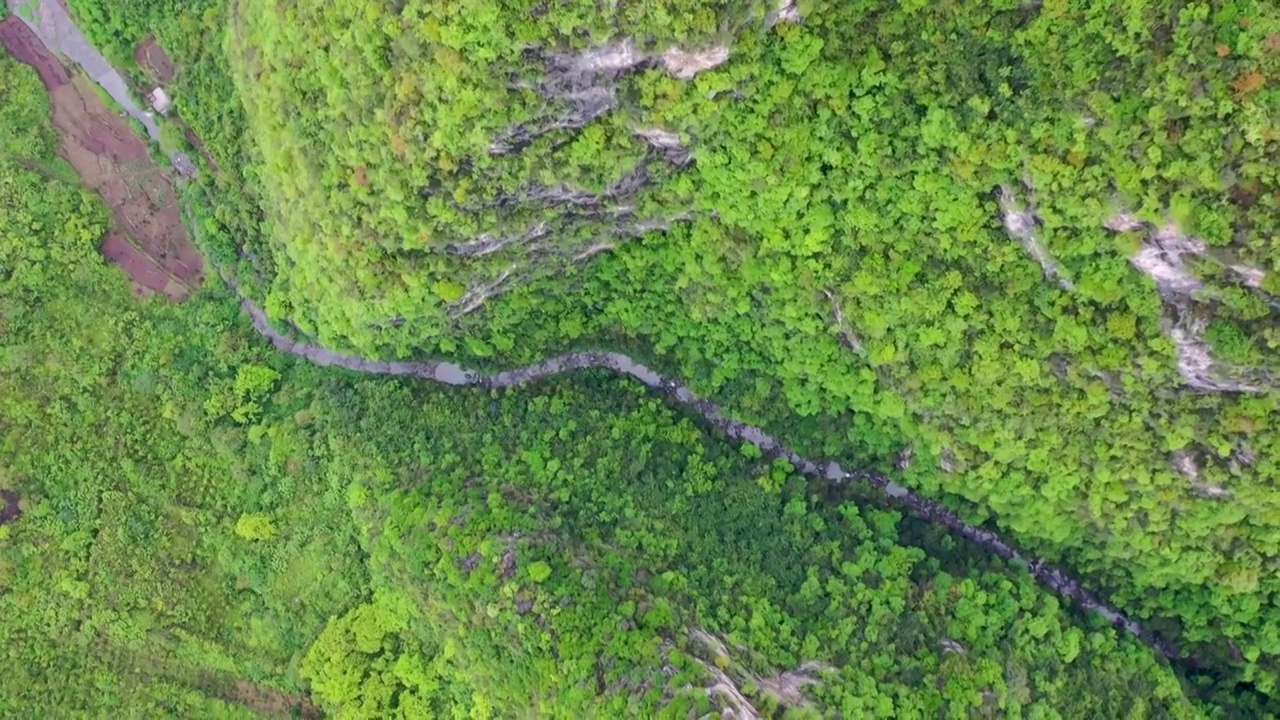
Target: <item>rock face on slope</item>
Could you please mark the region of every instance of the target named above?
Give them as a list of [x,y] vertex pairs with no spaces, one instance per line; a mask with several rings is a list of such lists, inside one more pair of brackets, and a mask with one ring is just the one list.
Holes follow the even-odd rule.
[[[300,3],[241,3],[231,32],[240,84],[265,161],[263,180],[274,207],[270,234],[287,269],[276,296],[300,322],[349,338],[359,326],[444,325],[475,312],[491,299],[536,278],[558,273],[639,237],[693,217],[688,206],[664,186],[694,162],[695,148],[653,108],[653,92],[678,93],[702,74],[730,63],[734,34],[767,30],[772,11],[794,23],[799,11],[754,3],[699,13],[679,21],[677,8],[653,4],[654,18],[597,13],[586,32],[563,33],[537,12],[513,27],[509,17],[471,17],[424,2],[408,2],[397,12],[385,11],[381,27],[314,0]],[[359,299],[361,310],[344,314],[337,298]],[[299,45],[315,41],[314,51],[298,53]],[[331,272],[335,259],[344,271]]]
[[[1153,280],[1165,305],[1164,328],[1178,354],[1178,369],[1188,386],[1198,391],[1264,394],[1280,390],[1280,369],[1270,367],[1265,359],[1251,364],[1226,360],[1216,355],[1207,335],[1212,314],[1208,304],[1220,298],[1221,290],[1209,284],[1192,269],[1191,264],[1198,260],[1221,266],[1221,262],[1214,259],[1205,241],[1184,232],[1176,223],[1168,222],[1158,227],[1141,222],[1127,213],[1120,213],[1103,224],[1113,232],[1142,232],[1142,244],[1129,260],[1133,266]],[[1262,289],[1266,273],[1257,268],[1232,264],[1228,269],[1228,277],[1242,285],[1254,296],[1274,305],[1276,300]]]

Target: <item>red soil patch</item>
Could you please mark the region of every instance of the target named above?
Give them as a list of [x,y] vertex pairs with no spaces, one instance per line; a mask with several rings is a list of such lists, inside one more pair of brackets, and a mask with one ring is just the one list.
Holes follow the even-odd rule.
[[[170,287],[170,276],[149,257],[118,232],[110,232],[104,239],[99,249],[103,256],[109,261],[121,267],[135,283],[135,294],[139,296],[147,295],[151,292],[161,292]],[[174,290],[181,291],[182,287],[175,287]]]
[[0,43],[17,60],[33,67],[48,90],[52,91],[71,82],[71,76],[59,60],[48,51],[36,35],[18,17],[10,16],[0,22]]
[[0,24],[0,42],[17,59],[36,68],[49,91],[53,109],[53,121],[62,138],[61,153],[74,168],[85,186],[97,192],[111,209],[116,229],[102,242],[102,254],[122,267],[141,289],[163,293],[175,301],[187,297],[204,279],[203,259],[192,244],[182,224],[171,177],[156,164],[145,141],[136,136],[126,121],[104,107],[91,82],[81,77],[71,77],[33,33],[17,19],[11,18]]
[[143,40],[135,49],[134,57],[139,66],[162,84],[171,82],[176,76],[176,67],[165,51],[157,43],[153,35]]

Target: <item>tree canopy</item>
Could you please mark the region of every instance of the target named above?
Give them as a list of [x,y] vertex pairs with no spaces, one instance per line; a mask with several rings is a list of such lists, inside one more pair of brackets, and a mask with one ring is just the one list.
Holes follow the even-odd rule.
[[180,306],[138,304],[92,254],[106,217],[58,163],[35,77],[12,62],[1,73],[3,232],[4,483],[25,497],[22,518],[4,528],[4,595],[7,649],[32,664],[4,681],[33,712],[74,696],[41,691],[51,678],[84,671],[112,690],[93,702],[196,713],[208,703],[245,707],[238,677],[289,695],[309,685],[320,706],[344,716],[500,714],[527,700],[546,713],[610,714],[755,703],[771,712],[868,714],[1189,715],[1216,711],[1186,699],[1198,686],[1243,713],[1261,713],[1276,691],[1280,614],[1277,398],[1280,394],[1280,134],[1280,10],[1271,2],[718,2],[654,0],[608,5],[501,0],[441,2],[68,0],[90,38],[136,77],[135,46],[150,34],[174,57],[176,112],[206,149],[201,179],[184,190],[189,225],[205,251],[278,319],[325,344],[383,358],[445,356],[482,367],[515,366],[575,347],[627,349],[808,455],[877,467],[1082,575],[1124,609],[1189,649],[1201,671],[1179,679],[1144,649],[1064,610],[1017,571],[984,561],[867,498],[830,498],[785,467],[747,456],[623,382],[593,375],[497,395],[432,390],[299,366],[254,337],[221,287]]

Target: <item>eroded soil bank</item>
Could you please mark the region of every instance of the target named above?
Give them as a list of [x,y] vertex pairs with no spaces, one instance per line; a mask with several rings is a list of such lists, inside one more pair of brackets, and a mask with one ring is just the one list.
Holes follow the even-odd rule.
[[100,247],[105,258],[121,266],[134,281],[137,293],[158,292],[178,301],[186,297],[204,281],[204,260],[191,242],[182,223],[173,184],[173,178],[154,161],[147,143],[135,134],[127,121],[105,107],[91,81],[82,74],[70,72],[28,26],[12,15],[0,23],[0,43],[16,59],[34,68],[48,91],[53,112],[53,121],[61,139],[60,154],[69,162],[87,188],[99,194],[110,209],[114,226]]

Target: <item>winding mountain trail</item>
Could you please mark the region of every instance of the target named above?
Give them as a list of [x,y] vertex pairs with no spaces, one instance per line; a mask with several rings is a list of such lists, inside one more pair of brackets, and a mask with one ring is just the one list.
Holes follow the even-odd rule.
[[754,444],[768,456],[786,459],[803,475],[839,484],[864,483],[922,520],[944,527],[983,548],[989,554],[1022,564],[1045,587],[1087,611],[1102,615],[1114,628],[1126,632],[1169,659],[1187,661],[1176,646],[1112,606],[1072,575],[1040,558],[1026,554],[993,531],[968,524],[941,503],[895,483],[875,469],[846,470],[834,461],[816,461],[805,458],[759,428],[727,417],[716,403],[696,395],[681,380],[666,378],[622,353],[602,351],[570,352],[528,366],[487,374],[445,361],[418,362],[373,360],[292,339],[272,326],[264,310],[243,296],[240,307],[250,316],[254,328],[279,350],[321,366],[339,367],[371,375],[408,377],[456,386],[496,389],[517,387],[568,372],[585,369],[603,369],[628,376],[694,413],[733,439]]

